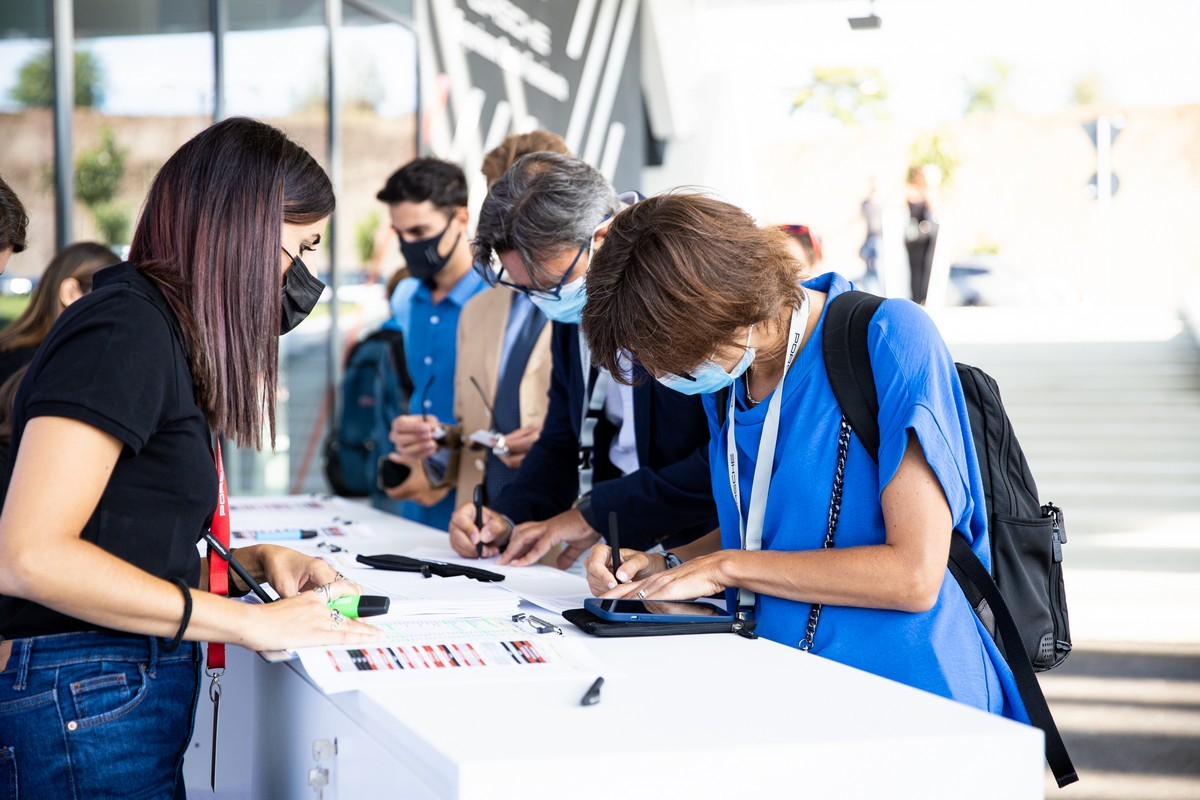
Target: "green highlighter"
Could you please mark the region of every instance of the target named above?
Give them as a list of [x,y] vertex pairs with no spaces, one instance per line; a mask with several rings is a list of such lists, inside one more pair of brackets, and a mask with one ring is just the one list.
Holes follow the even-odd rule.
[[327,606],[331,609],[339,612],[344,616],[350,618],[357,618],[381,615],[388,612],[390,605],[390,600],[387,596],[367,595],[346,595],[327,601]]

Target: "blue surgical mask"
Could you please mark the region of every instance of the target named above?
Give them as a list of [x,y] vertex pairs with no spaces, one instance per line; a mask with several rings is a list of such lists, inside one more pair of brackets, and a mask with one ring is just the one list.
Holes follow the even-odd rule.
[[550,319],[564,324],[579,324],[582,319],[582,312],[586,304],[587,298],[585,277],[581,276],[575,280],[563,286],[557,299],[553,299],[535,296],[530,296],[530,300]]
[[728,372],[710,358],[689,373],[686,377],[669,373],[656,377],[661,384],[671,389],[687,395],[708,394],[717,392],[730,386],[748,369],[755,357],[755,348],[748,347],[753,325],[747,335],[747,345],[741,360]]

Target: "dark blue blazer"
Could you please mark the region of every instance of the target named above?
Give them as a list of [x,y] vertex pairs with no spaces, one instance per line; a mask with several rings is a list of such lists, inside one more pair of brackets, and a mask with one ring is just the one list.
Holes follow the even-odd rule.
[[[625,477],[610,463],[608,450],[611,438],[598,429],[594,454],[595,469],[590,511],[583,511],[588,523],[607,539],[609,511],[617,511],[620,546],[645,550],[660,542],[669,548],[694,540],[718,526],[708,461],[709,425],[699,397],[683,395],[660,384],[635,364],[635,374],[642,379],[633,388],[635,435],[640,468]],[[578,325],[552,323],[552,368],[548,409],[541,435],[527,455],[513,483],[489,504],[518,523],[545,519],[570,509],[578,497],[579,435],[583,413],[584,391]],[[587,386],[593,384],[598,370],[591,368]]]

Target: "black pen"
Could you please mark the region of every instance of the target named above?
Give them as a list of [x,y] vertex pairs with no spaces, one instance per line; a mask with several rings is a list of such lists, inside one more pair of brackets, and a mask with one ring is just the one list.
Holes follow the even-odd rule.
[[600,690],[604,682],[604,677],[597,677],[596,679],[582,697],[580,701],[580,705],[587,706],[597,704],[600,700]]
[[[484,484],[481,482],[474,487],[473,499],[475,510],[475,526],[479,530],[481,538],[484,522],[483,515],[483,500]],[[477,557],[483,557],[484,545],[480,537],[476,544]]]
[[231,551],[209,532],[205,532],[204,538],[217,553],[222,558],[227,561],[229,565],[234,571],[259,598],[265,603],[274,602],[274,598],[270,597],[261,586],[236,559]]
[[617,515],[615,511],[610,511],[609,516],[609,524],[608,539],[611,549],[612,571],[615,578],[621,565],[617,521]]

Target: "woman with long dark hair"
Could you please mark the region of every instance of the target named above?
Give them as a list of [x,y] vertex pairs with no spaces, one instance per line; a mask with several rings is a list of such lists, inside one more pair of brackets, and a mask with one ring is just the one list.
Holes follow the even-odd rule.
[[8,460],[8,444],[12,433],[11,418],[17,389],[34,354],[61,313],[76,300],[90,292],[93,276],[97,271],[119,263],[120,259],[108,248],[96,242],[79,242],[67,246],[52,258],[30,296],[29,302],[21,314],[0,332],[0,465],[6,465]]
[[67,246],[52,258],[30,296],[29,304],[13,321],[0,332],[0,384],[33,359],[33,354],[49,332],[56,319],[70,303],[89,292],[94,273],[121,261],[109,248],[95,242],[80,242]]
[[328,597],[358,590],[323,562],[269,544],[240,548],[236,556],[256,579],[268,581],[284,599],[267,605],[236,603],[210,593],[196,546],[218,507],[218,472],[211,437],[224,436],[243,446],[260,446],[265,428],[273,444],[278,338],[312,309],[323,287],[307,270],[300,256],[316,247],[335,202],[328,178],[308,153],[271,127],[245,118],[212,125],[170,157],[153,182],[132,243],[130,261],[96,274],[93,291],[64,311],[31,363],[16,400],[7,495],[0,519],[0,787],[30,797],[182,797],[182,763],[199,691],[199,641],[232,642],[257,650],[366,640],[373,629],[328,610]]
[[672,554],[624,552],[616,575],[607,546],[594,548],[588,558],[588,582],[598,596],[690,600],[725,591],[729,604],[756,621],[759,635],[989,711],[1028,721],[1010,669],[946,566],[952,536],[962,536],[986,565],[990,557],[983,488],[965,402],[953,361],[927,314],[907,300],[886,300],[872,319],[868,341],[880,406],[878,463],[871,458],[844,419],[825,370],[822,348],[827,303],[852,287],[834,272],[805,281],[779,230],[760,227],[741,209],[702,195],[668,195],[648,199],[615,216],[589,270],[583,330],[596,360],[610,370],[625,351],[661,382],[685,394],[703,394],[712,439],[708,450],[720,529]]

